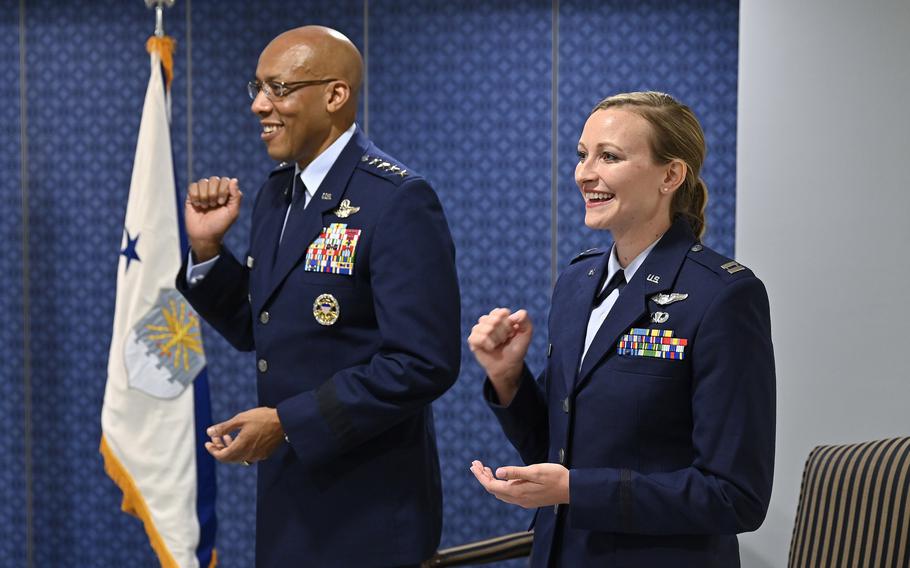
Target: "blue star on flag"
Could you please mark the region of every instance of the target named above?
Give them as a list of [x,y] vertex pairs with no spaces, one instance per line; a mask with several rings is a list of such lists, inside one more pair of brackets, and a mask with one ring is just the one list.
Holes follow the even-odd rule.
[[136,237],[132,238],[129,233],[128,230],[124,229],[126,236],[127,242],[124,248],[120,252],[120,254],[126,257],[127,264],[126,265],[126,270],[128,271],[131,261],[141,262],[141,260],[137,253],[136,248],[138,240],[140,235],[137,233]]

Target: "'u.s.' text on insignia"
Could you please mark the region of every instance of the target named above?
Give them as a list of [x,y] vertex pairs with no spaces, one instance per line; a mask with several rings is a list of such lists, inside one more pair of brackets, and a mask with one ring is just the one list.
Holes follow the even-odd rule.
[[332,294],[324,293],[317,297],[313,305],[313,313],[314,317],[319,324],[326,326],[333,325],[338,320],[340,313],[340,307],[336,298]]
[[651,297],[650,299],[661,306],[671,305],[670,304],[687,299],[689,295],[686,293],[681,293],[673,292],[669,294],[657,294]]
[[647,281],[655,284],[659,284],[660,277],[661,276],[652,274],[648,274],[647,278],[646,279]]
[[304,267],[304,271],[349,275],[353,275],[353,269],[357,243],[361,233],[361,229],[348,229],[345,223],[334,223],[323,229],[319,237],[310,244],[307,250]]
[[176,289],[160,289],[157,300],[129,331],[124,343],[124,360],[130,387],[157,398],[172,399],[180,395],[193,381],[206,364],[203,348],[198,316]]
[[349,199],[343,199],[337,208],[334,212],[335,215],[340,218],[346,218],[356,213],[360,210],[360,206],[352,206]]
[[617,354],[634,357],[643,357],[680,360],[685,358],[685,349],[689,341],[684,338],[673,337],[674,333],[672,330],[666,330],[642,328],[631,328],[628,334],[623,334],[617,345]]

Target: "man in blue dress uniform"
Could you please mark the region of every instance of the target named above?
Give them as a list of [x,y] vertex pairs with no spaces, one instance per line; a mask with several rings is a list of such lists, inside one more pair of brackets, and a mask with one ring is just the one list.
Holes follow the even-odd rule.
[[206,320],[238,349],[256,352],[259,406],[209,428],[208,450],[223,463],[258,463],[256,566],[397,566],[418,564],[433,554],[440,540],[442,507],[438,458],[430,403],[455,382],[460,362],[460,309],[452,239],[438,198],[424,179],[374,146],[354,123],[362,71],[362,56],[346,37],[328,28],[309,26],[279,34],[262,52],[250,92],[269,155],[280,162],[255,197],[249,251],[238,260],[222,243],[222,237],[237,217],[242,196],[237,179],[209,177],[190,185],[185,212],[192,251],[177,278],[179,289]]

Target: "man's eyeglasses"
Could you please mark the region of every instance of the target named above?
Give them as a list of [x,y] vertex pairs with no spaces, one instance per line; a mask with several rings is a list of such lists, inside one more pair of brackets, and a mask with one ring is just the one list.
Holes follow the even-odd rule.
[[247,83],[247,87],[250,98],[254,100],[258,95],[261,90],[269,100],[281,99],[294,91],[308,86],[325,84],[338,79],[332,78],[327,79],[290,82],[270,81],[263,82],[258,80],[253,80]]

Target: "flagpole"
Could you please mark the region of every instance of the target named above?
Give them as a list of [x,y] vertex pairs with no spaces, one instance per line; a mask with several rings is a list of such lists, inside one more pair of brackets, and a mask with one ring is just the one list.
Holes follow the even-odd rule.
[[160,37],[164,36],[163,16],[165,7],[169,8],[173,6],[176,0],[144,0],[146,6],[150,9],[154,7],[156,15],[155,36]]

